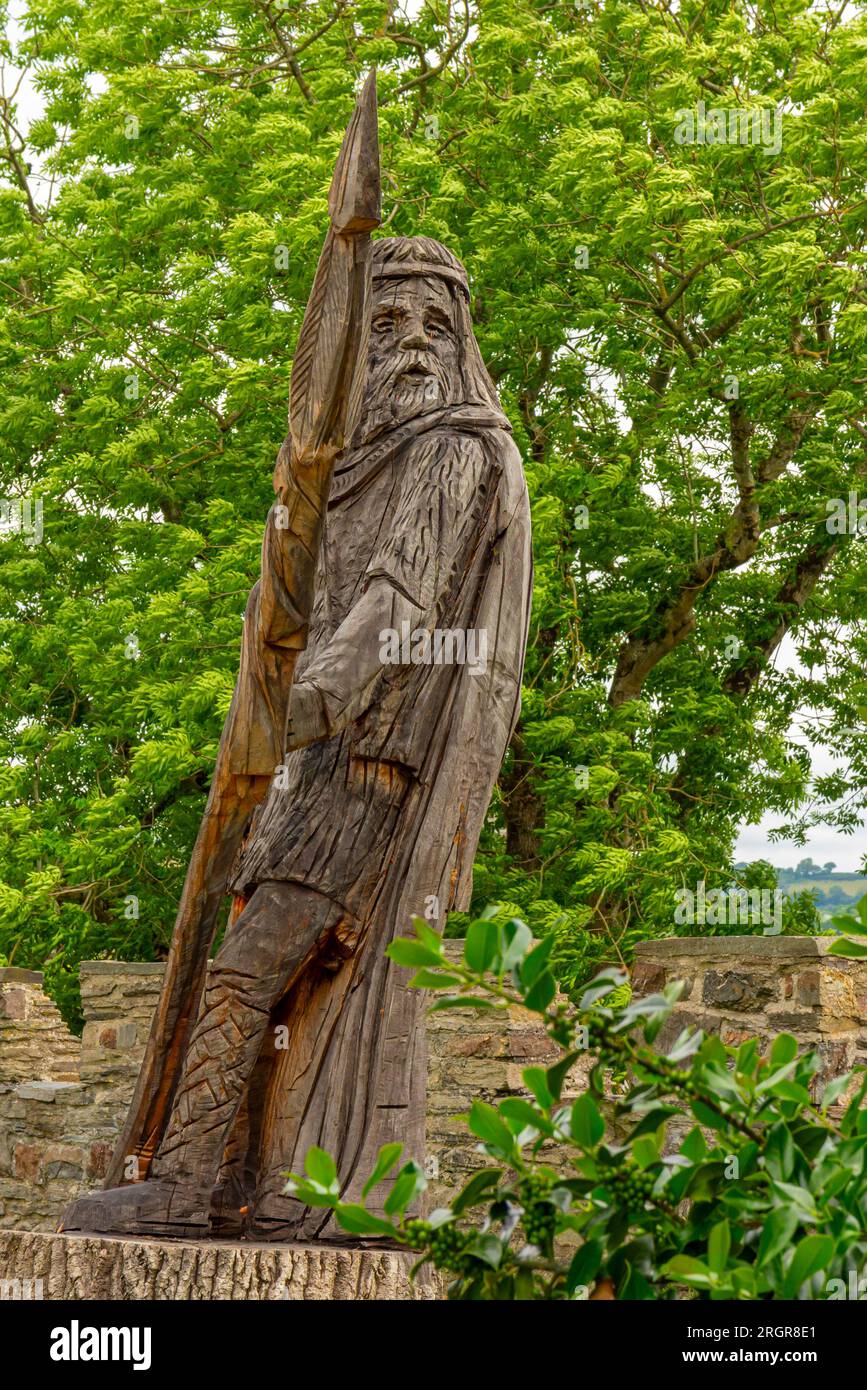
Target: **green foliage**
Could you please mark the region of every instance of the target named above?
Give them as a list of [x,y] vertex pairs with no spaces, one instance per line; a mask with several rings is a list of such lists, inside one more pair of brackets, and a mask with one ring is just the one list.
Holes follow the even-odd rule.
[[[744,922],[741,916],[720,924],[705,922],[679,926],[662,918],[652,931],[636,921],[613,940],[609,934],[591,930],[592,911],[589,905],[565,908],[553,900],[534,898],[528,885],[524,903],[495,904],[490,910],[504,923],[531,910],[535,933],[540,937],[552,937],[551,965],[562,991],[576,1002],[587,982],[597,970],[613,963],[626,968],[635,944],[648,935],[728,935],[763,934],[767,924],[755,913]],[[819,917],[813,895],[810,891],[785,894],[781,902],[781,935],[815,935],[826,929]],[[766,860],[738,866],[724,886],[747,891],[757,889],[772,893],[777,891],[776,870]],[[448,939],[463,938],[473,917],[471,913],[449,914],[445,934]]]
[[853,959],[867,958],[867,941],[860,938],[867,938],[867,894],[858,901],[855,907],[855,915],[841,914],[832,917],[830,924],[838,935],[828,948],[828,954]]
[[[47,966],[50,986],[70,1016],[81,957],[164,955],[237,663],[245,595],[255,578],[274,455],[284,433],[291,356],[323,231],[328,180],[359,76],[378,64],[387,232],[438,236],[468,263],[477,331],[525,460],[533,507],[536,584],[523,713],[487,825],[476,869],[476,904],[499,900],[552,924],[560,973],[571,990],[602,962],[626,960],[637,937],[669,932],[679,885],[726,886],[737,827],[771,812],[796,839],[818,818],[855,829],[867,795],[867,744],[850,733],[864,724],[867,566],[860,536],[825,531],[826,503],[863,483],[867,316],[863,302],[865,17],[859,6],[818,7],[806,1],[681,0],[679,7],[488,0],[399,9],[383,1],[168,6],[161,0],[24,0],[2,55],[27,73],[44,109],[24,135],[17,96],[0,106],[0,500],[43,503],[43,542],[7,528],[0,533],[0,777],[0,952],[18,966]],[[784,110],[782,147],[677,143],[678,113],[699,103]],[[799,710],[812,739],[845,762],[846,771],[815,778],[791,726]],[[791,634],[801,663],[773,662],[781,635]]]
[[[424,1220],[410,1213],[426,1182],[417,1163],[403,1165],[378,1211],[369,1210],[365,1200],[399,1163],[399,1146],[384,1148],[361,1205],[341,1203],[337,1171],[314,1150],[305,1175],[291,1175],[288,1191],[311,1206],[331,1206],[342,1228],[357,1234],[388,1235],[451,1275],[450,1297],[461,1300],[586,1298],[602,1292],[620,1299],[819,1300],[849,1296],[849,1274],[859,1280],[867,1252],[867,1072],[860,1068],[832,1081],[818,1100],[812,1096],[819,1060],[815,1053],[799,1054],[795,1037],[781,1033],[764,1056],[753,1039],[733,1048],[699,1031],[683,1030],[666,1056],[652,1045],[680,991],[680,986],[614,1008],[609,995],[624,979],[616,970],[598,975],[573,1011],[555,1000],[551,936],[537,943],[524,923],[488,916],[470,924],[460,965],[447,959],[437,934],[417,919],[416,938],[395,940],[388,953],[397,964],[420,969],[412,983],[440,992],[433,1008],[486,1007],[501,1012],[517,1001],[540,1016],[561,1057],[550,1068],[528,1067],[522,1076],[532,1099],[509,1098],[494,1106],[477,1099],[465,1120],[485,1161],[451,1203]],[[562,1097],[568,1071],[586,1047],[594,1059],[588,1088],[570,1103]],[[612,1098],[605,1091],[606,1072],[628,1067],[629,1085]]]

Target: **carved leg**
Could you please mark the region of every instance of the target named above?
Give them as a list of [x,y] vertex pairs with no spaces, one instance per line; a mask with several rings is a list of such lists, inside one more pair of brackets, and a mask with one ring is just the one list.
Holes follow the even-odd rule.
[[259,886],[224,942],[212,968],[201,1011],[190,1042],[167,1129],[152,1166],[153,1178],[206,1188],[216,1182],[226,1140],[261,1048],[274,1006],[318,950],[338,914],[332,902],[316,893],[291,883],[270,883]]
[[61,1229],[106,1232],[142,1232],[189,1236],[207,1234],[212,1190],[217,1178],[225,1143],[259,1054],[273,1007],[315,955],[342,914],[330,900],[315,892],[292,883],[267,883],[258,887],[218,953],[187,1053],[167,1129],[146,1182],[90,1194],[76,1200],[65,1213]]

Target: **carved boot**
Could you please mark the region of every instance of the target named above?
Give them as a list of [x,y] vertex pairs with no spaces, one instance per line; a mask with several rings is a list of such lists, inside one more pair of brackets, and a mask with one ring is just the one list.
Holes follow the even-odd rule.
[[208,1233],[211,1194],[175,1184],[148,1181],[83,1195],[71,1203],[64,1214],[59,1230],[101,1234],[140,1234],[199,1239]]
[[80,1197],[66,1210],[61,1229],[106,1233],[142,1233],[193,1238],[208,1236],[214,1197],[218,1227],[223,1231],[235,1224],[223,1209],[226,1193],[213,1194],[226,1136],[238,1108],[249,1072],[259,1052],[269,1014],[252,1006],[239,985],[225,981],[207,988],[204,1009],[192,1036],[169,1126],[153,1163],[149,1180]]
[[269,883],[258,888],[219,952],[187,1051],[167,1130],[152,1164],[149,1181],[84,1195],[69,1206],[59,1229],[105,1233],[139,1233],[201,1239],[210,1233],[210,1216],[221,1235],[243,1230],[244,1212],[230,1209],[238,1194],[230,1184],[214,1192],[228,1136],[259,1054],[274,1004],[316,947],[334,907],[319,895],[299,892],[294,885]]
[[149,1180],[80,1197],[66,1210],[61,1229],[106,1233],[142,1233],[193,1238],[207,1237],[215,1197],[219,1229],[232,1229],[231,1213],[223,1212],[226,1194],[213,1192],[228,1130],[236,1114],[249,1073],[259,1053],[269,1015],[248,997],[257,992],[253,981],[242,982],[229,977],[207,987],[205,1005],[191,1039],[168,1129],[153,1161]]
[[169,1124],[151,1169],[154,1179],[211,1190],[215,1185],[229,1129],[236,1115],[248,1078],[259,1054],[270,1013],[249,996],[256,993],[253,983],[225,980],[207,987],[204,1008],[192,1035]]

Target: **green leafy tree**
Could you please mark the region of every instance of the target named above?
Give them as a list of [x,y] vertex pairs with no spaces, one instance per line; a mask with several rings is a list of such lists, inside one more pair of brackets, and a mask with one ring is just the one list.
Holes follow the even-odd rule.
[[[848,521],[865,473],[864,103],[866,23],[862,5],[822,9],[806,1],[683,0],[679,7],[604,0],[551,5],[538,0],[430,0],[410,15],[390,0],[240,0],[178,8],[156,0],[26,0],[1,44],[8,80],[0,107],[0,499],[19,527],[0,534],[3,795],[0,813],[0,953],[20,965],[46,965],[50,986],[72,1014],[77,961],[98,954],[151,957],[164,953],[236,668],[245,593],[254,579],[275,451],[283,435],[292,351],[322,234],[328,180],[359,76],[378,64],[388,232],[438,236],[467,261],[479,336],[523,453],[533,502],[537,579],[523,711],[477,862],[477,900],[512,903],[554,933],[563,977],[578,984],[600,960],[625,962],[636,937],[670,930],[678,885],[726,886],[737,827],[773,811],[795,839],[820,818],[854,830],[867,792],[865,661],[865,548]],[[770,139],[690,144],[683,121],[703,109],[764,114]],[[813,778],[795,716],[842,769]],[[26,130],[15,73],[24,71],[42,110]],[[784,638],[795,644],[799,665],[774,664]]]

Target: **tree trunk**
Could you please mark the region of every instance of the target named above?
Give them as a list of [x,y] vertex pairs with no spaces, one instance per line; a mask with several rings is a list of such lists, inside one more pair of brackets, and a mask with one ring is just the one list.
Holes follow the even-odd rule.
[[499,780],[504,800],[506,829],[506,847],[508,855],[523,869],[531,872],[540,868],[538,833],[545,823],[544,804],[536,789],[534,778],[535,762],[527,755],[519,722],[516,727],[512,742],[513,759],[511,767]]
[[357,1247],[263,1246],[207,1242],[183,1242],[55,1234],[9,1230],[0,1232],[0,1288],[6,1298],[127,1301],[150,1300],[291,1300],[315,1301],[428,1300],[439,1296],[439,1281],[427,1265],[413,1283],[408,1277],[416,1252]]

